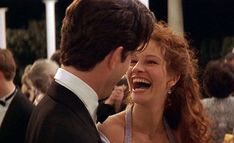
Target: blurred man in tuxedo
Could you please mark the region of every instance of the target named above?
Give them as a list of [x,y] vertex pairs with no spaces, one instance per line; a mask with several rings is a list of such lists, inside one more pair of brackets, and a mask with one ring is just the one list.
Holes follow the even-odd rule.
[[27,126],[33,107],[32,103],[18,90],[13,82],[13,78],[14,80],[16,70],[16,66],[12,53],[7,49],[0,49],[0,142],[3,143],[24,143]]

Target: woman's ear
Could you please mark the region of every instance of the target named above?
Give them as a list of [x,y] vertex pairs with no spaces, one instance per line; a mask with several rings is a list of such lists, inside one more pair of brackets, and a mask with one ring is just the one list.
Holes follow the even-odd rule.
[[178,81],[180,79],[180,75],[174,75],[176,74],[172,75],[170,80],[168,81],[167,85],[168,89],[169,89],[175,85]]

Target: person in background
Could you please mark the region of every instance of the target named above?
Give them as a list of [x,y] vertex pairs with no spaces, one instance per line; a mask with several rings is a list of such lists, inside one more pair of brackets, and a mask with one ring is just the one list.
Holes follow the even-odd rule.
[[97,111],[97,122],[101,122],[101,123],[105,121],[108,116],[118,113],[124,110],[129,102],[129,97],[128,99],[129,92],[128,85],[127,81],[126,76],[123,76],[119,82],[117,83],[112,91],[110,96],[106,99],[99,101],[99,105]]
[[32,65],[30,64],[31,65],[27,65],[21,78],[21,92],[33,103],[36,97],[37,93],[36,93],[37,91],[33,85],[31,80],[29,79],[28,74]]
[[127,72],[131,98],[133,103],[128,106],[125,111],[119,113],[111,116],[102,124],[97,125],[104,143],[185,143],[210,143],[210,137],[208,129],[209,123],[201,102],[198,79],[197,81],[197,63],[193,53],[184,37],[177,35],[163,22],[160,22],[155,24],[154,31],[148,44],[143,51],[139,51],[132,55],[130,67]]
[[234,143],[234,130],[233,128],[233,133],[231,135],[230,133],[226,134],[225,133],[224,140],[222,143]]
[[[234,53],[232,52],[228,53],[225,57],[225,62],[230,63],[234,68]],[[233,90],[232,96],[234,96],[234,92]]]
[[215,60],[209,62],[206,67],[203,76],[203,85],[206,92],[209,96],[211,98],[206,98],[202,101],[205,108],[211,117],[212,121],[211,130],[213,133],[213,137],[214,143],[220,143],[223,141],[225,133],[232,133],[234,125],[234,97],[230,95],[232,94],[234,90],[234,66],[231,66],[231,64],[223,61],[224,60]]
[[153,14],[142,3],[137,0],[74,0],[67,8],[61,31],[61,43],[60,47],[61,57],[60,61],[62,65],[57,71],[54,80],[48,90],[46,95],[36,107],[32,114],[27,131],[26,139],[26,143],[100,143],[101,141],[96,126],[96,112],[98,104],[98,99],[102,99],[109,96],[114,86],[120,79],[129,67],[131,54],[136,50],[144,47],[148,41],[153,30],[153,24],[155,21]]
[[53,80],[54,80],[54,76],[56,72],[59,67],[56,62],[46,59],[38,59],[40,60],[36,60],[31,67],[28,72],[28,77],[36,91],[35,93],[36,95],[35,100],[32,102],[36,105],[38,104],[45,95],[48,89],[48,88]]
[[234,66],[234,53],[232,52],[228,53],[225,57],[225,61],[229,63],[233,66]]
[[56,50],[54,54],[52,54],[52,57],[51,55],[50,60],[54,61],[55,62],[59,65],[60,68],[61,66],[60,58],[61,54],[60,50]]
[[26,130],[30,116],[32,112],[33,108],[33,104],[28,100],[26,96],[22,94],[18,88],[17,89],[13,81],[16,73],[16,66],[13,55],[12,54],[10,50],[6,49],[0,49],[0,142],[3,143],[24,143],[25,139]]

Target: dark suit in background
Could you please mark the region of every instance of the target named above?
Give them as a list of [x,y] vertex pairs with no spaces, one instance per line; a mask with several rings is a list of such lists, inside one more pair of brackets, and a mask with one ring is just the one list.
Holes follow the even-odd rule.
[[99,143],[101,142],[95,125],[88,111],[85,106],[82,102],[76,95],[66,88],[55,82],[53,82],[51,86],[47,95],[42,100],[38,105],[36,109],[33,113],[31,117],[29,127],[28,125],[27,143]]
[[27,126],[31,113],[33,109],[33,104],[19,91],[18,90],[15,96],[14,94],[14,96],[2,122],[0,130],[0,143],[24,143]]

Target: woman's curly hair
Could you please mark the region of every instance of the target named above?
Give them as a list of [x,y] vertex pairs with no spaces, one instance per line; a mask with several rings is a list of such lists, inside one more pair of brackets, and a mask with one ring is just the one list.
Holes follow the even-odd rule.
[[194,50],[190,49],[188,41],[184,37],[173,32],[165,23],[161,21],[155,24],[155,28],[151,38],[153,40],[161,47],[162,52],[167,63],[167,72],[172,73],[181,76],[175,86],[172,87],[172,93],[168,95],[165,105],[164,115],[168,123],[171,128],[179,131],[181,136],[180,137],[182,143],[210,143],[210,136],[208,128],[209,126],[209,121],[208,117],[203,108],[201,101],[201,97],[200,88],[197,77],[198,66],[197,65],[197,60],[195,59]]

